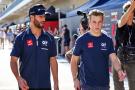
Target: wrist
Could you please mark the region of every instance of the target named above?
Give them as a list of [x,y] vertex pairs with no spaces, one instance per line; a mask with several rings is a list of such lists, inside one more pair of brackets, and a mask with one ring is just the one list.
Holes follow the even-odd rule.
[[117,71],[118,72],[123,70],[121,69],[120,67]]
[[74,76],[73,81],[76,81],[77,79],[77,77],[75,77]]
[[56,82],[55,81],[54,86],[59,86],[58,82]]
[[16,78],[18,82],[20,78],[20,77],[21,76],[17,76]]

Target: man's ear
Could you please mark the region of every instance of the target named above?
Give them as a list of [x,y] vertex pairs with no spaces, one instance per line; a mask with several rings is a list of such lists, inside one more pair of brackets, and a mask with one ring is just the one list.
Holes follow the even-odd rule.
[[34,20],[34,16],[32,15],[30,15],[29,19],[30,17],[30,21],[33,21]]

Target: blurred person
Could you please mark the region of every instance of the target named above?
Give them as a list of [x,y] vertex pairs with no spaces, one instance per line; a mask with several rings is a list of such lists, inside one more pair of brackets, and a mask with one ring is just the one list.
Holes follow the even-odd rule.
[[[133,22],[135,15],[135,1],[133,0],[131,0],[127,2],[123,5],[123,10],[124,12],[119,21],[118,22],[116,33],[116,49],[115,47],[117,54],[117,55],[120,59],[122,64],[122,69],[126,72],[127,76],[129,90],[135,90],[135,71],[134,73],[135,67],[135,22]],[[124,86],[124,82],[119,82],[118,78],[118,74],[117,76],[115,69],[113,72],[113,74],[114,86],[115,90],[126,90]]]
[[58,36],[59,34],[58,30],[55,26],[53,34],[54,36]]
[[[78,34],[81,35],[82,35],[88,31],[88,22],[87,17],[83,17],[82,19],[81,17],[79,29],[77,30],[79,30]],[[72,54],[73,52],[74,47],[68,51],[65,55],[65,56],[69,63],[70,63]],[[75,34],[73,35],[74,41],[75,42],[78,37],[79,36]]]
[[[68,51],[65,53],[65,57],[68,62],[70,63],[73,51],[74,47],[72,48]],[[72,36],[72,42],[75,42],[78,36],[79,35],[75,34]]]
[[10,46],[11,44],[12,46],[12,44],[14,40],[14,35],[12,31],[12,29],[9,29],[7,32],[6,36],[8,40]]
[[52,27],[49,26],[47,32],[51,34],[52,36],[53,34]]
[[1,47],[4,48],[4,44],[5,34],[4,30],[0,30],[0,49]]
[[70,33],[69,29],[68,29],[66,24],[65,24],[62,29],[62,35],[64,43],[64,55],[68,50],[69,52],[70,47],[69,49],[70,43]]
[[72,35],[71,38],[70,47],[73,48],[76,40],[78,36],[78,34],[76,33]]
[[22,32],[26,30],[26,23],[24,23],[21,28],[21,31],[19,32]]
[[[16,38],[13,48],[11,52],[11,59],[10,63],[12,71],[16,78],[17,79],[20,90],[52,90],[51,88],[50,73],[50,68],[53,76],[54,90],[59,90],[58,81],[58,65],[56,59],[56,48],[55,41],[53,36],[47,32],[44,32],[43,28],[43,24],[45,20],[46,9],[45,8],[43,5],[37,4],[29,9],[30,24],[30,28],[27,29],[19,35]],[[18,66],[17,61],[19,60],[19,66]],[[19,71],[18,68],[18,67],[19,67]]]
[[2,30],[0,28],[0,46],[2,43]]
[[[79,37],[76,41],[75,47],[71,60],[71,70],[73,78],[74,86],[75,90],[109,90],[109,64],[109,57],[114,67],[117,72],[120,81],[123,81],[125,77],[125,73],[123,72],[121,68],[121,64],[119,60],[114,51],[114,49],[112,39],[105,35],[106,34],[101,33],[101,31],[103,24],[104,18],[104,14],[102,11],[98,10],[93,10],[89,12],[89,24],[90,30],[86,33]],[[78,71],[78,62],[80,62],[80,65],[79,72]],[[79,79],[77,77],[79,73]]]

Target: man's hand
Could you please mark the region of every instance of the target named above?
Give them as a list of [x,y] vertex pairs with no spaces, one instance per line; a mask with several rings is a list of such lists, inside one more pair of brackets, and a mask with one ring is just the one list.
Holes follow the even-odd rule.
[[126,73],[124,72],[122,71],[124,70],[119,70],[118,73],[119,81],[124,81],[125,77],[126,77]]
[[76,78],[74,81],[74,86],[75,90],[81,90],[80,83],[80,81]]
[[19,88],[20,86],[21,90],[29,90],[29,86],[27,84],[26,80],[25,80],[21,77],[19,77],[18,80]]

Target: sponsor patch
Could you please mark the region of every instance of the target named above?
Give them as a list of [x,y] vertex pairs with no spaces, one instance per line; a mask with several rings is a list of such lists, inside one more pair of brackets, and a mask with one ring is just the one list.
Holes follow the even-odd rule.
[[32,46],[33,45],[33,41],[30,39],[31,40],[27,40],[27,44],[28,46]]
[[88,48],[93,48],[94,47],[93,42],[88,42]]

